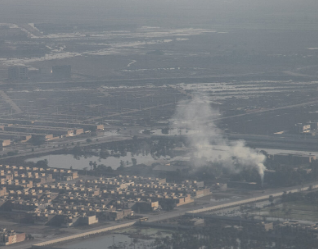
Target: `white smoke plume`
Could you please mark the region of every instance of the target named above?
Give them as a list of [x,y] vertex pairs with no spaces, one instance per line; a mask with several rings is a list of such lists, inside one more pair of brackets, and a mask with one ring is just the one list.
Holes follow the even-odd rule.
[[253,149],[246,146],[244,141],[230,141],[224,137],[223,133],[215,124],[215,119],[220,115],[218,111],[212,109],[208,98],[197,94],[190,100],[182,101],[178,104],[174,118],[171,121],[173,128],[184,132],[186,129],[189,141],[193,149],[195,158],[195,163],[199,166],[204,158],[204,161],[218,162],[233,172],[238,172],[245,168],[256,168],[263,182],[264,172],[266,168],[264,165],[265,156]]

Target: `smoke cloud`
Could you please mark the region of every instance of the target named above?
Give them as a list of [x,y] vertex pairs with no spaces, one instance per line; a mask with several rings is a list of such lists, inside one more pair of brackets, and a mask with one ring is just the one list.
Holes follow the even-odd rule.
[[223,133],[215,124],[215,119],[220,116],[219,112],[211,108],[209,100],[206,96],[201,96],[197,94],[190,100],[182,101],[178,104],[174,118],[171,120],[172,128],[177,129],[183,132],[187,132],[187,137],[192,147],[196,166],[199,166],[208,161],[221,163],[224,167],[228,168],[231,172],[239,172],[245,168],[253,168],[257,170],[263,182],[264,172],[266,168],[264,165],[265,156],[253,149],[246,146],[244,141],[230,141],[224,137]]

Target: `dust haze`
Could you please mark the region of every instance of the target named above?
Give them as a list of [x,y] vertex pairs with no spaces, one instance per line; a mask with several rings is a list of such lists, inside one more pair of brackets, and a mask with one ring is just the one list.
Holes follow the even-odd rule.
[[0,22],[63,22],[67,21],[75,23],[99,23],[107,21],[110,24],[125,24],[170,26],[194,26],[192,27],[211,25],[241,25],[241,28],[256,24],[259,28],[266,27],[269,23],[272,25],[282,23],[292,25],[300,21],[317,22],[316,10],[318,6],[317,1],[308,0],[304,1],[289,0],[267,1],[236,0],[192,1],[188,0],[160,1],[156,0],[150,1],[139,0],[123,1],[107,1],[95,0],[91,1],[81,0],[80,1],[70,0],[63,1],[59,0],[52,1],[46,0],[1,0]]

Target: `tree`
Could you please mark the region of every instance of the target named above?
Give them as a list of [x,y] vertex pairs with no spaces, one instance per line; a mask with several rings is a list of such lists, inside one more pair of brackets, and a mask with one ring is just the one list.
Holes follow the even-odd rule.
[[96,161],[92,162],[94,161],[90,161],[89,164],[89,165],[92,171],[94,169],[95,170],[97,166],[97,162]]
[[137,164],[137,159],[133,158],[131,159],[132,161],[133,166],[136,166]]
[[97,170],[100,171],[109,172],[113,172],[113,169],[109,166],[103,165],[105,164],[101,164],[97,166]]
[[42,160],[41,160],[36,163],[35,166],[41,168],[48,168],[48,160],[46,159]]
[[29,141],[32,145],[39,146],[45,143],[46,141],[44,136],[32,136],[30,140]]
[[100,157],[104,159],[107,159],[105,158],[109,157],[110,154],[108,150],[101,150],[100,153]]
[[123,170],[125,168],[125,164],[123,160],[120,161],[120,167],[119,165],[118,170]]

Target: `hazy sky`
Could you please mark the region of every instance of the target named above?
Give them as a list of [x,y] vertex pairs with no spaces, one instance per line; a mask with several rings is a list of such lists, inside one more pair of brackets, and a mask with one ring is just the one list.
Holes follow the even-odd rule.
[[317,22],[317,18],[318,0],[211,0],[1,0],[0,6],[0,22],[63,22],[67,21],[74,22],[96,22],[100,21],[112,23],[132,23],[148,25],[159,25],[166,24],[189,25],[212,24],[218,21],[232,23],[245,23],[252,22],[261,23],[267,20],[271,21],[292,23],[300,21],[304,22]]

